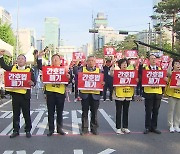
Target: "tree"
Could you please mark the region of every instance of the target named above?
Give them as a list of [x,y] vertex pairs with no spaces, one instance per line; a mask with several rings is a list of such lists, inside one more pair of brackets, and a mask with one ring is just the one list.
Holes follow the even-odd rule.
[[[0,20],[0,39],[1,39],[5,42],[15,47],[16,45],[16,37],[14,35],[13,31],[10,24],[9,26],[7,23],[3,24],[2,24]],[[12,58],[5,55],[4,54],[4,59],[7,64],[10,64],[12,62]]]
[[152,16],[152,19],[158,19],[163,21],[164,23],[163,25],[159,24],[159,26],[157,24],[157,27],[159,27],[162,26],[167,28],[172,31],[172,50],[174,50],[175,39],[175,35],[177,26],[176,26],[178,18],[177,19],[177,15],[180,11],[180,1],[178,0],[165,0],[163,1],[158,3],[158,5],[154,6],[155,12],[159,14],[159,16]]

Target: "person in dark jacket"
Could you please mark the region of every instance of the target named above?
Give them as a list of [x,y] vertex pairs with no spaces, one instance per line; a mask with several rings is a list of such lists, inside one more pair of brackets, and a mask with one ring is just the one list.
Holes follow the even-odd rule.
[[109,89],[110,94],[109,95],[110,102],[111,100],[112,102],[112,98],[113,86],[113,78],[114,77],[110,76],[110,69],[112,65],[111,64],[111,60],[107,60],[105,66],[103,67],[104,77],[104,81],[105,83],[103,93],[103,100],[106,101],[107,88],[108,89]]
[[[30,133],[32,126],[30,114],[30,103],[31,93],[30,89],[16,89],[12,88],[14,89],[9,89],[10,93],[12,96],[12,100],[13,118],[13,132],[10,136],[10,138],[13,138],[19,136],[20,122],[20,112],[22,109],[23,116],[25,120],[25,127],[26,137],[29,138],[31,137],[31,133]],[[1,67],[7,71],[18,72],[18,71],[23,72],[23,71],[30,72],[31,72],[31,80],[28,81],[30,86],[35,86],[36,81],[35,80],[33,70],[28,67],[26,67],[26,57],[22,54],[20,54],[17,58],[17,64],[12,66],[8,66],[4,61],[3,57],[4,53],[4,51],[0,51],[0,63]]]

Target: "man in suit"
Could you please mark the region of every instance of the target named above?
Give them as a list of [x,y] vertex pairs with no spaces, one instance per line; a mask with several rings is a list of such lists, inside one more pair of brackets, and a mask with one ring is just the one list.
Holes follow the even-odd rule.
[[[30,132],[32,127],[30,113],[30,103],[31,93],[30,89],[27,90],[22,88],[18,89],[14,89],[7,89],[5,90],[9,91],[12,96],[12,100],[13,118],[13,132],[10,136],[10,138],[13,138],[19,136],[20,122],[20,112],[22,109],[23,116],[25,120],[25,127],[26,137],[29,138],[31,137],[31,133]],[[9,66],[5,63],[3,58],[4,52],[5,51],[0,51],[0,63],[1,67],[7,71],[16,72],[31,72],[31,80],[27,81],[29,82],[29,85],[34,86],[36,82],[35,80],[33,70],[28,67],[26,67],[26,57],[22,54],[20,54],[17,58],[17,64],[13,65],[14,66]]]
[[[91,133],[95,135],[98,135],[97,128],[98,128],[97,113],[99,106],[100,95],[100,91],[86,90],[80,90],[80,97],[82,98],[81,102],[82,108],[82,130],[81,135],[84,135],[88,133],[88,115],[89,109],[90,107],[91,115],[91,119],[90,123]],[[89,56],[87,59],[87,63],[86,67],[83,67],[81,71],[81,72],[88,73],[100,73],[100,69],[95,67],[96,63],[95,58],[94,56]]]
[[[144,87],[144,94],[143,94],[145,98],[145,129],[144,134],[148,134],[149,132],[153,132],[157,134],[161,134],[161,133],[157,128],[158,114],[161,102],[162,94],[162,87],[156,86],[158,87]],[[161,68],[157,67],[156,64],[156,56],[152,54],[152,55],[149,56],[149,59],[150,65],[145,67],[145,70],[161,70]]]

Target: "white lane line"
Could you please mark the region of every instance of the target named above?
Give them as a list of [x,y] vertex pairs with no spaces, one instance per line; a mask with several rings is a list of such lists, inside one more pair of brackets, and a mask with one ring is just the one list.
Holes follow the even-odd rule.
[[32,134],[33,132],[37,126],[43,115],[44,111],[38,111],[39,113],[38,114],[32,123],[32,127],[31,132]]
[[164,103],[168,103],[168,101],[163,99],[160,101],[166,102]]
[[16,154],[26,154],[26,151],[24,150],[20,150],[22,151],[16,151]]
[[2,154],[13,154],[14,151],[6,151]]
[[75,149],[74,152],[74,154],[83,154],[83,150],[81,149]]
[[4,118],[10,114],[11,113],[13,112],[11,111],[0,111],[5,113],[1,115],[0,118]]
[[97,154],[110,154],[116,151],[116,150],[108,148],[108,149],[105,150]]
[[72,115],[72,134],[80,134],[80,130],[79,125],[81,121],[81,118],[78,118],[77,115],[77,111],[75,110],[70,111],[73,113],[71,113]]
[[115,124],[114,122],[104,110],[105,109],[99,109],[100,112],[109,124],[116,133],[116,129]]
[[12,99],[0,105],[0,109],[1,108],[11,102],[12,102]]
[[37,135],[43,135],[47,127],[48,121],[48,117],[44,117],[43,121],[41,122],[43,123],[39,123],[37,127],[39,128],[37,132]]
[[42,154],[46,151],[37,150],[32,154]]

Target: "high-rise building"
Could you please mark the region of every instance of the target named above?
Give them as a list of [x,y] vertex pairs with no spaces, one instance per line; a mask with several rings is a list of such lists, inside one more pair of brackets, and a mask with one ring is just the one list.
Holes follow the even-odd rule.
[[23,29],[19,29],[18,33],[19,39],[19,47],[20,51],[24,54],[28,52],[32,46],[33,47],[35,48],[36,44],[35,43],[35,31],[31,29],[25,28]]
[[2,7],[0,7],[0,19],[3,24],[5,23],[10,24],[12,23],[12,18],[9,12],[7,11]]
[[60,42],[60,32],[59,23],[59,19],[54,17],[47,17],[44,22],[45,26],[44,42],[44,46],[54,46],[52,47],[57,48],[59,46]]
[[43,50],[45,48],[44,45],[44,38],[40,38],[42,39],[37,39],[36,44],[37,51],[38,50]]
[[106,18],[104,13],[98,13],[97,16],[98,17],[94,19],[94,28],[98,28],[97,29],[102,25],[106,28],[108,24],[107,16]]

